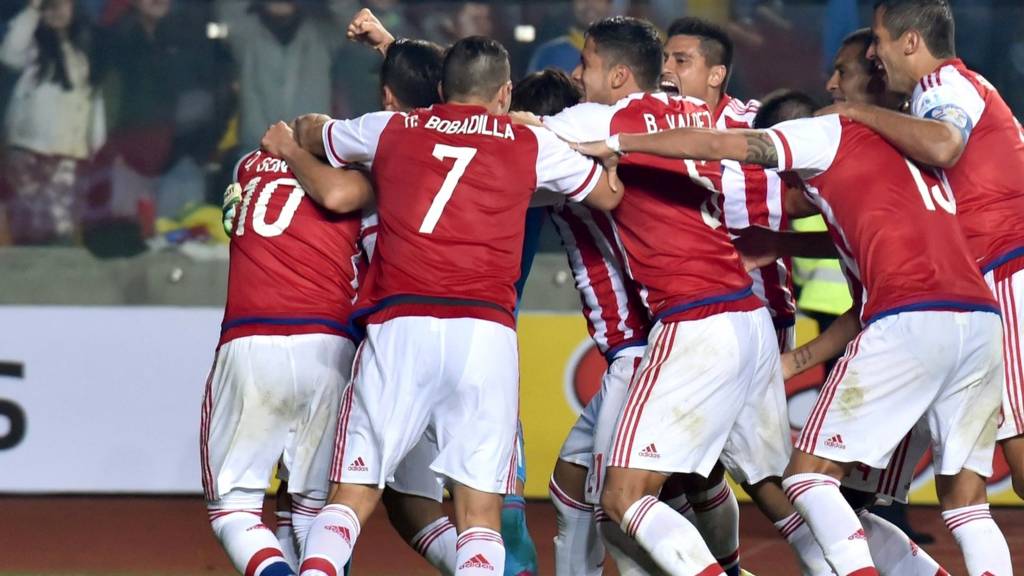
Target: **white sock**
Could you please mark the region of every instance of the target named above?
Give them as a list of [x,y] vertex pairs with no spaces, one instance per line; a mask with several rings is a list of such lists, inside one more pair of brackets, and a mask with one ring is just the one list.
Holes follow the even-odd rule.
[[292,515],[290,511],[283,511],[279,510],[275,512],[276,524],[274,532],[283,553],[286,561],[293,569],[297,569],[298,565],[298,556],[296,540],[292,524]]
[[865,531],[871,555],[880,574],[884,576],[949,576],[947,572],[931,557],[896,526],[884,519],[862,508],[857,514]]
[[626,535],[613,520],[599,508],[596,508],[594,517],[597,529],[607,550],[611,555],[616,564],[621,576],[661,576],[663,573],[647,552],[638,545],[636,541]]
[[505,556],[504,544],[500,533],[490,529],[479,527],[473,527],[465,530],[459,535],[456,545],[456,567],[455,575],[460,576],[490,576],[504,574]]
[[863,527],[859,523],[857,516],[841,494],[838,480],[822,474],[804,473],[791,476],[783,480],[782,485],[789,499],[810,528],[833,570],[840,576],[877,575],[871,557]]
[[734,493],[724,478],[719,484],[705,491],[690,495],[690,500],[696,519],[696,526],[711,552],[725,571],[738,573],[739,557],[739,507]]
[[235,490],[218,500],[207,504],[209,517],[213,531],[239,573],[255,576],[282,576],[295,574],[286,561],[275,534],[261,521],[263,491],[247,491]]
[[298,556],[304,556],[305,544],[312,524],[317,515],[326,503],[326,497],[319,497],[303,494],[292,494],[291,498],[292,514],[291,519],[296,542],[298,546]]
[[790,545],[796,554],[803,576],[832,576],[834,573],[825,558],[823,551],[799,513],[794,513],[773,524]]
[[987,503],[982,505],[968,506],[942,512],[943,519],[962,551],[969,576],[979,576],[983,574],[994,576],[1010,576],[1013,571],[1009,549],[1004,536],[992,518]]
[[632,504],[624,514],[620,527],[629,536],[636,540],[651,556],[657,565],[670,574],[684,574],[700,576],[709,576],[725,574],[708,549],[696,528],[669,506],[652,496],[644,496]]
[[446,576],[450,576],[455,573],[456,561],[456,546],[457,534],[456,527],[452,524],[447,516],[442,516],[429,524],[417,533],[410,542],[410,546],[433,566]]
[[350,558],[361,528],[358,518],[351,508],[340,504],[332,504],[323,507],[310,526],[305,545],[303,559],[300,566],[300,575],[305,576],[337,576],[343,573],[343,569]]
[[663,500],[664,502],[686,518],[690,522],[696,525],[696,514],[694,513],[692,505],[685,494],[681,494],[669,499]]
[[555,555],[555,576],[598,576],[602,575],[605,550],[594,521],[594,507],[576,500],[567,495],[552,478],[549,483],[549,494],[556,510],[557,534],[554,539]]

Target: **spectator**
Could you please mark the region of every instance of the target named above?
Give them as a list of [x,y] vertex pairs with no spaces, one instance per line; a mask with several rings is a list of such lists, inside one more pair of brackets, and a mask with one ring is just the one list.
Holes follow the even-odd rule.
[[104,92],[107,96],[111,131],[110,141],[96,161],[100,194],[110,198],[102,210],[112,217],[138,217],[146,235],[150,235],[155,214],[175,219],[185,204],[204,201],[205,174],[202,167],[212,156],[226,116],[223,109],[229,83],[223,65],[227,59],[218,55],[216,46],[206,35],[207,9],[200,3],[187,3],[188,11],[172,12],[172,0],[132,0],[128,3],[109,4],[107,17],[114,22],[103,33],[98,59],[104,73]]
[[584,32],[591,23],[609,16],[613,8],[613,0],[573,0],[572,5],[574,21],[567,34],[549,41],[539,46],[533,56],[529,65],[529,72],[539,71],[549,67],[571,72],[579,62],[581,52],[584,42]]
[[249,150],[257,147],[267,127],[274,122],[312,112],[331,112],[331,59],[345,37],[345,26],[325,12],[314,16],[312,8],[293,0],[259,0],[243,3],[220,0],[217,5],[220,19],[228,25],[228,41],[237,65],[240,95],[239,144],[241,150]]
[[104,139],[104,119],[101,101],[93,85],[88,49],[89,31],[82,14],[71,0],[30,0],[12,22],[0,48],[0,61],[21,72],[6,110],[5,131],[8,148],[5,163],[5,173],[11,196],[7,210],[9,231],[14,244],[73,243],[79,230],[79,206],[76,181],[83,163]]

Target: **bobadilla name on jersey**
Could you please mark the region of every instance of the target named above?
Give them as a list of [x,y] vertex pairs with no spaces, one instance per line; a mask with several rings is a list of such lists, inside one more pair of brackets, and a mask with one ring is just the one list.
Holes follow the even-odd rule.
[[[423,128],[450,135],[459,134],[489,136],[513,140],[515,140],[515,135],[511,125],[507,120],[503,122],[495,117],[482,114],[459,120],[442,119],[436,116],[430,116]],[[419,118],[415,116],[408,116],[405,124],[408,129],[417,126]]]

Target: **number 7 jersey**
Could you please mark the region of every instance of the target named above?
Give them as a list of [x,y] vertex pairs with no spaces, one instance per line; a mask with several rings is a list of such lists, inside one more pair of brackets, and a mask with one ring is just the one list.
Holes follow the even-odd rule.
[[488,114],[483,107],[445,103],[406,114],[386,112],[369,114],[352,120],[332,120],[325,125],[323,133],[326,156],[334,167],[356,162],[368,165],[375,185],[379,223],[375,251],[361,290],[355,316],[375,324],[398,316],[473,317],[514,327],[515,282],[519,276],[526,209],[535,190],[541,188],[566,195],[571,201],[582,201],[604,176],[601,167],[543,129],[511,123],[507,116]]

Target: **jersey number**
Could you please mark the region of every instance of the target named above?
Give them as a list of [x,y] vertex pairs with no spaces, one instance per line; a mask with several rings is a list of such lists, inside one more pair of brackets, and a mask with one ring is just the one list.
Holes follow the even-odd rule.
[[419,228],[419,233],[432,234],[447,204],[451,198],[455,189],[471,161],[477,152],[477,148],[461,147],[455,147],[436,143],[432,155],[437,159],[442,161],[448,158],[454,158],[455,162],[434,198]]
[[[276,178],[262,187],[256,199],[256,203],[253,213],[252,225],[255,232],[264,237],[274,237],[282,234],[290,224],[305,194],[304,190],[294,178]],[[256,177],[249,181],[244,190],[241,211],[235,233],[236,236],[243,236],[245,232],[245,223],[253,194],[260,183],[262,177]],[[290,193],[276,220],[270,224],[266,220],[267,209],[272,196],[279,187],[292,188]]]
[[955,199],[946,179],[944,175],[940,174],[938,178],[940,184],[928,187],[919,168],[913,162],[905,159],[907,165],[915,182],[922,199],[926,207],[930,211],[936,211],[936,204],[949,214],[956,214],[956,206]]

